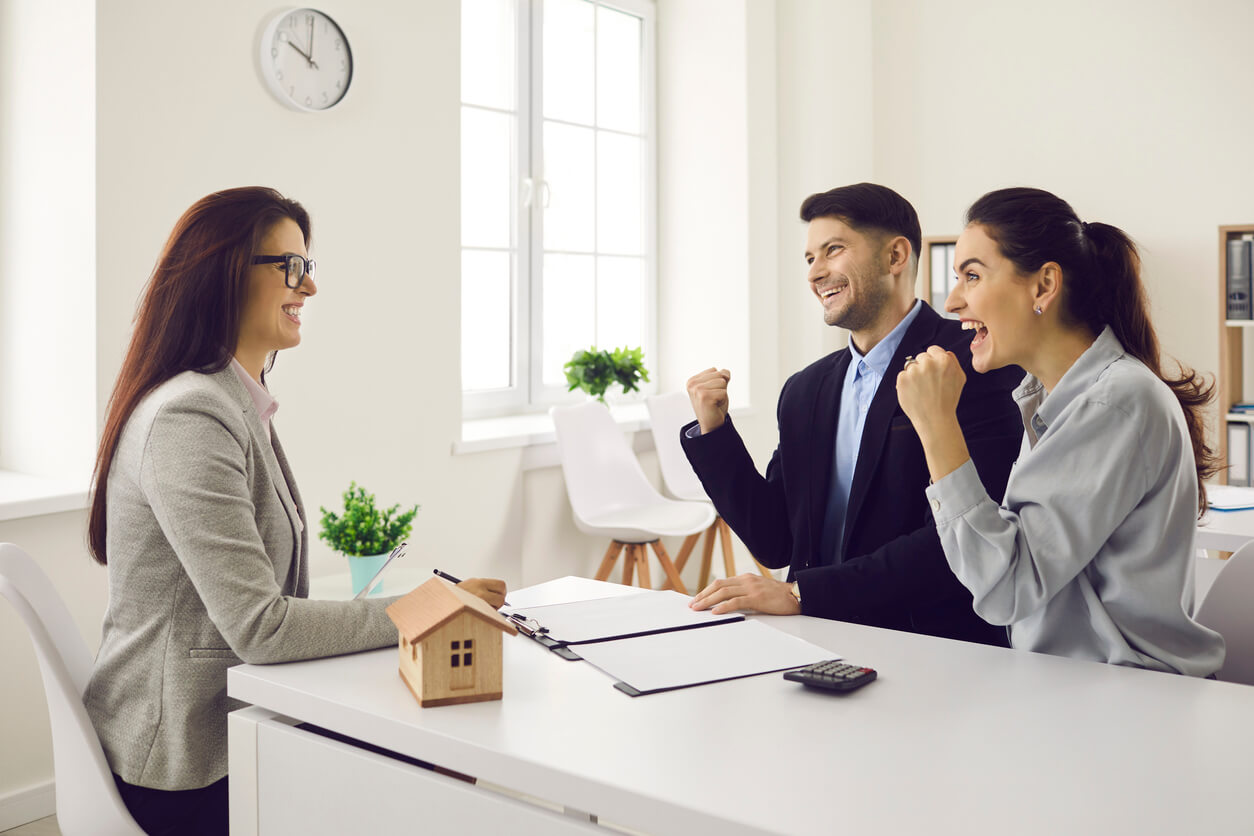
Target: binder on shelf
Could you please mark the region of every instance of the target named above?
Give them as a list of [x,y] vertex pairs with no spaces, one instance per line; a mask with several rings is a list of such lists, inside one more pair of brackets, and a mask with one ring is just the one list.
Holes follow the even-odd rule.
[[1227,303],[1226,318],[1230,320],[1249,320],[1254,318],[1251,303],[1251,257],[1254,250],[1254,242],[1242,237],[1228,239],[1226,279],[1226,293]]
[[1251,425],[1243,421],[1228,421],[1227,426],[1228,456],[1228,484],[1234,486],[1250,487],[1250,474],[1251,470],[1250,453],[1250,439]]
[[605,598],[501,611],[525,635],[566,659],[577,660],[582,658],[572,646],[577,646],[667,632],[692,629],[745,620],[741,612],[717,615],[708,611],[693,611],[688,606],[691,598],[674,591],[662,590],[612,598]]
[[947,261],[948,246],[943,244],[931,244],[930,249],[931,266],[930,271],[930,301],[931,307],[939,312],[943,312],[945,301],[949,292],[949,286],[948,277],[951,271],[951,263]]

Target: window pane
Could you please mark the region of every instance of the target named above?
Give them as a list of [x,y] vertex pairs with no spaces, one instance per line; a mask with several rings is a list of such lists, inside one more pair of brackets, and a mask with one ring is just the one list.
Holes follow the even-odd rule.
[[594,130],[546,122],[544,129],[544,166],[548,203],[544,216],[544,249],[549,250],[592,252],[595,242]]
[[513,172],[515,116],[463,106],[461,124],[461,215],[462,245],[507,248],[512,245],[513,214],[512,185],[515,180]]
[[464,391],[506,388],[511,384],[511,321],[510,317],[512,294],[511,269],[512,254],[505,252],[490,252],[467,250],[462,253],[461,288],[462,383]]
[[594,117],[594,6],[586,0],[545,0],[543,10],[543,112],[544,117],[592,125]]
[[601,127],[637,133],[641,132],[641,21],[638,17],[600,6],[597,10],[596,46],[597,50],[597,123]]
[[[611,349],[624,346],[632,348],[646,345],[646,323],[645,264],[643,258],[599,257],[597,267],[597,343],[599,348]],[[646,357],[646,368],[650,368],[650,358]]]
[[565,382],[563,366],[577,350],[589,348],[593,343],[595,332],[595,262],[592,256],[546,254],[544,259],[543,290],[543,355],[542,382],[546,385],[559,385]]
[[515,79],[514,72],[516,43],[515,0],[461,0],[461,102],[511,110],[515,109]]
[[634,137],[598,131],[597,162],[598,178],[596,187],[597,209],[596,225],[598,250],[603,252],[638,255],[643,254],[642,227],[642,161],[643,141]]

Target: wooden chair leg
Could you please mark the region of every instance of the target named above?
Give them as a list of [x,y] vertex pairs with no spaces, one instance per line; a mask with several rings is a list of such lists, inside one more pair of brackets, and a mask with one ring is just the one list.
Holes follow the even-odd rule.
[[725,576],[729,578],[735,576],[736,572],[733,555],[730,529],[727,523],[720,516],[716,520],[719,530],[722,547],[724,565],[725,569]]
[[704,589],[708,585],[710,577],[712,558],[715,537],[718,530],[718,519],[717,516],[715,520],[707,530],[703,546],[703,551],[701,569],[699,580],[700,589]]
[[648,549],[643,545],[635,546],[638,563],[637,573],[639,586],[643,589],[652,589],[651,577],[648,562]]
[[605,554],[595,577],[597,581],[604,581],[608,579],[614,563],[625,544],[616,540],[612,540],[610,545]]
[[686,537],[674,562],[677,571],[681,573],[692,551],[700,537],[701,532],[697,532]]
[[623,569],[621,583],[628,586],[632,585],[636,561],[635,549],[638,547],[634,544],[626,544],[625,548]]
[[762,577],[772,578],[774,577],[770,569],[762,564],[755,558],[753,558],[754,563]]
[[669,580],[672,588],[686,595],[687,590],[680,577],[665,548],[660,540],[653,541],[649,544],[653,549],[657,556],[662,568]]
[[[682,573],[684,567],[692,551],[700,537],[701,532],[697,532],[686,537],[674,562],[677,573]],[[669,579],[663,584],[662,589],[672,589]]]

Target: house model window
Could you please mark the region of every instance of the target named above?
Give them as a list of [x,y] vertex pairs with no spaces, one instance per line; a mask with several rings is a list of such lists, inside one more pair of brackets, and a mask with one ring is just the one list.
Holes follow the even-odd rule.
[[[451,659],[450,666],[454,668],[463,666],[466,667],[472,666],[473,662],[472,656],[473,639],[467,639],[463,641],[451,641]],[[463,649],[467,652],[462,653],[457,652]]]

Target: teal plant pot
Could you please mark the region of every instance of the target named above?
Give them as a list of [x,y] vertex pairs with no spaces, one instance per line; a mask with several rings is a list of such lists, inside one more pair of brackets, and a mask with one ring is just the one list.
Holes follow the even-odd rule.
[[384,564],[388,557],[388,552],[379,555],[367,556],[347,556],[350,567],[352,586],[352,592],[355,597],[374,576]]

